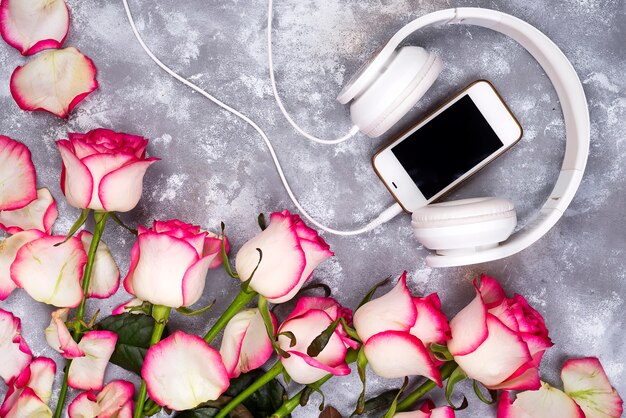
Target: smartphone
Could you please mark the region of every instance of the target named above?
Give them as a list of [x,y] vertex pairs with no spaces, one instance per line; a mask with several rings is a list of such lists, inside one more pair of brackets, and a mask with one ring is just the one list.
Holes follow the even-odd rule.
[[522,135],[522,128],[491,83],[483,79],[471,84],[407,132],[376,153],[372,160],[374,169],[387,188],[404,210],[410,212],[437,200],[477,172],[521,139]]

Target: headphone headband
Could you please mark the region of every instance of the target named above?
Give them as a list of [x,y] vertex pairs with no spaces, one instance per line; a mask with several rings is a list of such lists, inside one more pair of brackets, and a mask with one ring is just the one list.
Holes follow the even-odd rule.
[[398,31],[356,79],[348,84],[337,98],[340,102],[347,103],[356,96],[369,84],[376,73],[382,69],[399,45],[410,35],[416,31],[431,26],[441,24],[466,24],[480,26],[494,30],[510,37],[516,41],[534,57],[547,74],[555,89],[561,104],[566,128],[566,146],[564,159],[560,174],[548,200],[539,211],[538,215],[523,228],[497,247],[477,251],[470,254],[448,255],[428,255],[426,262],[430,267],[445,267],[471,264],[500,259],[514,254],[530,246],[548,232],[559,219],[572,200],[580,184],[589,153],[590,133],[590,123],[586,97],[580,80],[572,65],[559,48],[547,36],[531,25],[515,17],[498,11],[479,8],[457,8],[443,10],[428,14],[413,20]]

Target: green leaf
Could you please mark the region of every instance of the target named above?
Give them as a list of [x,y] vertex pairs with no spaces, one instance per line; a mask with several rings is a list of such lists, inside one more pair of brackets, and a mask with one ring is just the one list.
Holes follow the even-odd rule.
[[455,410],[460,410],[464,409],[468,406],[468,402],[466,397],[464,395],[461,405],[458,407],[453,404],[451,400],[451,396],[453,392],[455,385],[460,382],[466,379],[468,377],[463,370],[458,366],[450,376],[447,381],[445,392],[446,399],[449,405]]
[[[363,413],[372,412],[384,407],[388,407],[395,398],[397,393],[399,389],[393,389],[384,392],[380,394],[373,398],[367,400],[364,404],[364,408]],[[356,415],[356,410],[355,412],[351,415]]]
[[390,281],[391,277],[392,276],[388,276],[388,277],[373,286],[368,292],[358,305],[357,310],[366,303],[370,301],[378,288],[385,285]]
[[325,396],[321,389],[310,385],[307,385],[303,390],[300,399],[300,406],[305,406],[308,402],[311,395],[315,392],[319,393],[322,398],[319,408],[320,411],[323,411],[325,407]]
[[83,226],[87,219],[91,210],[89,209],[83,209],[80,214],[79,217],[74,224],[73,224],[64,241],[61,242],[54,245],[56,247],[66,242]]
[[203,308],[197,310],[193,310],[186,307],[182,307],[176,308],[177,312],[187,316],[195,316],[199,315],[208,311],[213,307],[217,300],[213,300],[209,305]]
[[429,348],[433,353],[436,358],[441,361],[451,361],[454,359],[453,357],[446,346],[434,343],[432,343]]
[[[110,360],[113,363],[125,369],[136,373],[140,375],[144,357],[149,347],[155,321],[151,316],[122,313],[124,314],[109,316],[96,325],[96,329],[112,331],[117,334],[118,338],[114,352]],[[164,339],[168,334],[167,328],[163,335]]]
[[399,391],[397,393],[389,409],[385,415],[384,414],[383,418],[391,418],[395,415],[398,401],[399,398],[402,394],[408,385],[409,381],[408,377],[405,377],[404,380],[403,384]]
[[474,380],[473,381],[473,388],[475,393],[480,400],[484,403],[489,404],[487,405],[492,405],[496,402],[497,398],[497,390],[488,389],[489,394],[491,398],[490,400],[486,398],[484,394],[482,392],[480,387],[482,386],[478,381]]
[[324,349],[328,343],[330,339],[334,333],[339,323],[340,317],[334,321],[323,331],[311,342],[307,349],[307,355],[311,357],[317,357]]
[[331,406],[327,406],[327,407],[323,409],[323,410],[319,416],[319,418],[342,418],[342,416],[335,408]]
[[262,231],[266,229],[267,227],[265,216],[262,212],[258,216],[258,224]]
[[281,335],[286,337],[290,339],[290,347],[296,346],[297,340],[294,333],[290,331],[284,331],[277,335],[281,336]]
[[365,407],[366,380],[366,375],[367,359],[365,355],[363,346],[361,346],[358,351],[357,358],[357,368],[359,377],[362,383],[362,390],[358,399],[356,408],[354,413],[357,415],[363,414]]
[[252,272],[250,276],[242,285],[242,290],[247,293],[249,293],[250,292],[249,287],[250,283],[252,280],[263,258],[263,253],[261,249],[260,248],[256,248],[256,249],[259,253],[259,260],[256,266]]
[[232,278],[239,278],[238,274],[234,272],[231,267],[226,249],[226,241],[224,232],[225,228],[224,221],[221,224],[221,251],[222,263],[228,275]]
[[134,235],[138,235],[138,230],[129,227],[119,218],[115,212],[109,212],[110,217],[120,226],[125,229],[129,232]]
[[344,317],[340,317],[340,324],[341,322],[343,328],[350,338],[358,342],[362,343],[362,341],[359,336],[355,329],[351,327],[347,324],[346,320]]
[[267,334],[271,341],[274,349],[281,357],[285,358],[289,358],[290,354],[281,349],[274,335],[274,326],[268,306],[267,299],[261,295],[259,295],[258,304],[258,308],[261,315],[263,319]]
[[324,297],[329,298],[332,293],[331,288],[327,285],[323,283],[313,283],[306,286],[305,286],[298,292],[299,294],[310,290],[314,290],[320,288],[324,290]]
[[177,412],[175,416],[177,418],[210,418],[214,417],[219,413],[220,409],[215,407],[201,407],[194,409],[185,411]]

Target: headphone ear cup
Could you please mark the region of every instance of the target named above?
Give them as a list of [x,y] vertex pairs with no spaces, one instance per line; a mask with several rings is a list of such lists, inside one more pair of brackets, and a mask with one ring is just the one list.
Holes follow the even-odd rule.
[[412,226],[417,240],[427,248],[433,250],[442,255],[451,254],[458,254],[496,246],[507,239],[512,234],[517,222],[516,212],[512,202],[503,198],[486,197],[460,200],[429,205],[414,211],[412,217]]
[[423,96],[436,80],[442,68],[442,63],[438,56],[425,50],[424,48],[412,46],[406,46],[397,50],[387,65],[366,90],[353,100],[350,109],[353,123],[364,133],[371,137],[380,136],[401,119]]

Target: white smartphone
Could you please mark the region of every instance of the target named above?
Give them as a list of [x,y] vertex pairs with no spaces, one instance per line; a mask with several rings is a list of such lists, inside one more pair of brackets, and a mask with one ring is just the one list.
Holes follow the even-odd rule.
[[522,138],[522,128],[493,86],[488,81],[480,80],[471,84],[403,135],[376,153],[372,160],[374,169],[387,188],[404,210],[410,212],[437,200],[485,166]]

